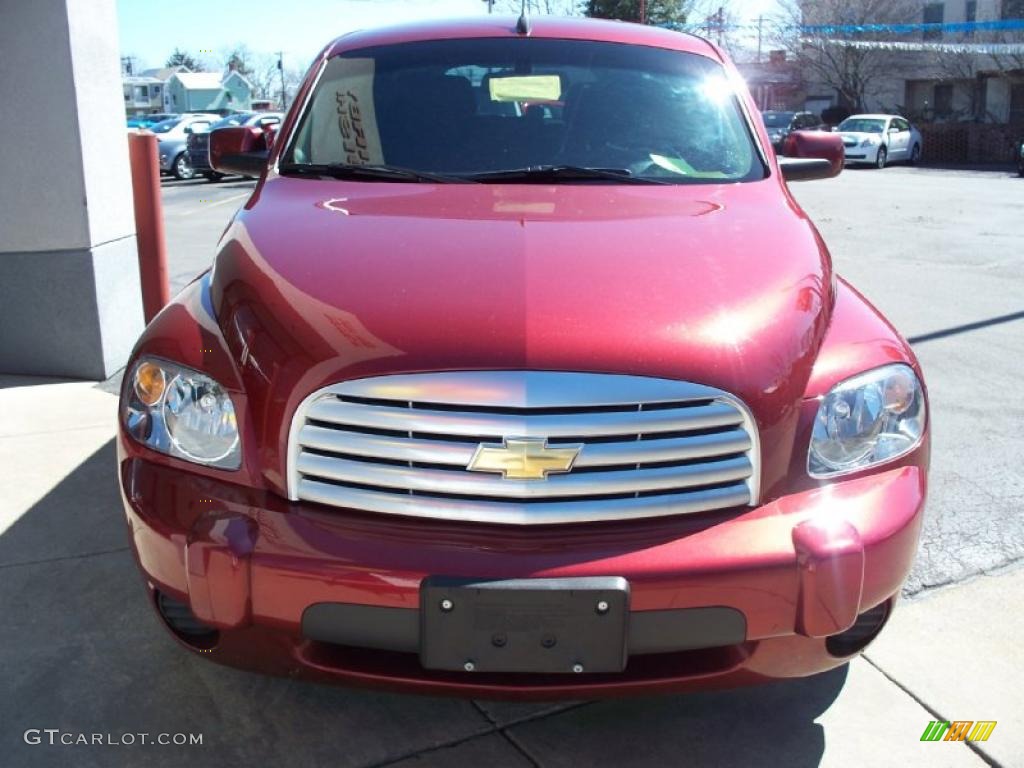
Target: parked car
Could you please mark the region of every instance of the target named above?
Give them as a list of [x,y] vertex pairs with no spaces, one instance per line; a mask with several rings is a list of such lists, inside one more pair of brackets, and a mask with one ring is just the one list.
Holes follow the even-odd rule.
[[792,132],[800,130],[813,130],[818,128],[822,122],[819,116],[809,112],[793,112],[767,111],[762,113],[762,118],[774,150],[778,153],[782,153],[785,140]]
[[177,117],[179,116],[174,113],[155,113],[151,114],[133,116],[127,118],[127,128],[149,128],[157,123]]
[[836,129],[842,136],[847,163],[856,164],[866,163],[882,170],[889,162],[902,161],[915,165],[919,162],[922,154],[923,140],[921,133],[904,118],[893,115],[871,114],[861,114],[848,117]]
[[151,126],[150,130],[157,134],[160,166],[162,173],[174,175],[177,179],[191,179],[194,175],[187,153],[186,141],[191,132],[206,130],[214,122],[220,119],[219,115],[200,113],[188,113],[171,118]]
[[209,134],[220,128],[245,126],[246,127],[264,128],[278,125],[283,117],[281,113],[260,112],[258,113],[239,113],[225,117],[218,121],[211,124],[207,130],[201,131],[193,130],[189,135],[187,141],[188,160],[190,165],[195,173],[202,173],[209,181],[216,181],[223,178],[223,174],[213,171],[209,162]]
[[[285,675],[441,694],[575,698],[744,684],[814,674],[846,663],[883,629],[914,559],[922,523],[929,459],[926,392],[915,353],[876,309],[835,273],[823,241],[786,184],[841,172],[842,142],[835,133],[800,132],[803,159],[777,158],[736,69],[719,49],[700,38],[638,24],[543,17],[530,22],[435,22],[348,34],[329,45],[313,65],[271,150],[252,151],[249,127],[220,128],[209,137],[212,168],[260,178],[220,239],[213,268],[186,288],[147,327],[129,359],[119,408],[118,475],[132,544],[152,606],[181,645],[218,662]],[[480,87],[492,101],[565,104],[512,115],[480,113]]]

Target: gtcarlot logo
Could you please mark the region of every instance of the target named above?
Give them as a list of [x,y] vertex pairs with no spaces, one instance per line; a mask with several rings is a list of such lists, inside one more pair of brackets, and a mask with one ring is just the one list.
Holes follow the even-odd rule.
[[25,743],[31,745],[96,746],[125,746],[146,745],[169,746],[201,746],[203,742],[203,733],[150,733],[146,732],[132,733],[90,733],[66,731],[50,728],[43,729],[29,729],[24,732],[23,738]]

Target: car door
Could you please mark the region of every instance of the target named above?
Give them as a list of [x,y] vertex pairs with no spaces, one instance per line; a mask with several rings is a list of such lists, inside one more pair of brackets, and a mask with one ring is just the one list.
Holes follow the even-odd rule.
[[901,118],[894,118],[889,122],[888,135],[888,155],[890,160],[900,160],[909,158],[910,148],[910,128],[909,123]]

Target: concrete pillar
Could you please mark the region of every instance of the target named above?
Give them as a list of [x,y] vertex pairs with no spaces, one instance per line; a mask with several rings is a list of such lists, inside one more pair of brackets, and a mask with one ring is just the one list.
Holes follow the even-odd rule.
[[0,119],[0,372],[103,379],[121,368],[143,326],[120,69],[115,0],[0,0],[0,105],[4,105]]

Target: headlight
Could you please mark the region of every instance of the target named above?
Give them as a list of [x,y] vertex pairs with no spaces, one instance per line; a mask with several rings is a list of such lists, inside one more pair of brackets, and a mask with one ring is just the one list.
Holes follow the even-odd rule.
[[876,369],[847,380],[834,387],[822,401],[815,420],[808,457],[808,472],[814,478],[826,478],[850,473],[905,455],[919,444],[925,427],[926,412],[922,387],[912,369],[905,364],[895,364]]
[[880,143],[880,139],[874,136],[870,136],[863,139],[860,146],[872,146],[876,144]]
[[155,450],[193,462],[226,469],[237,469],[240,465],[240,443],[234,406],[228,393],[215,381],[202,373],[164,361],[149,358],[138,361],[127,380],[122,420],[127,431],[133,438]]

